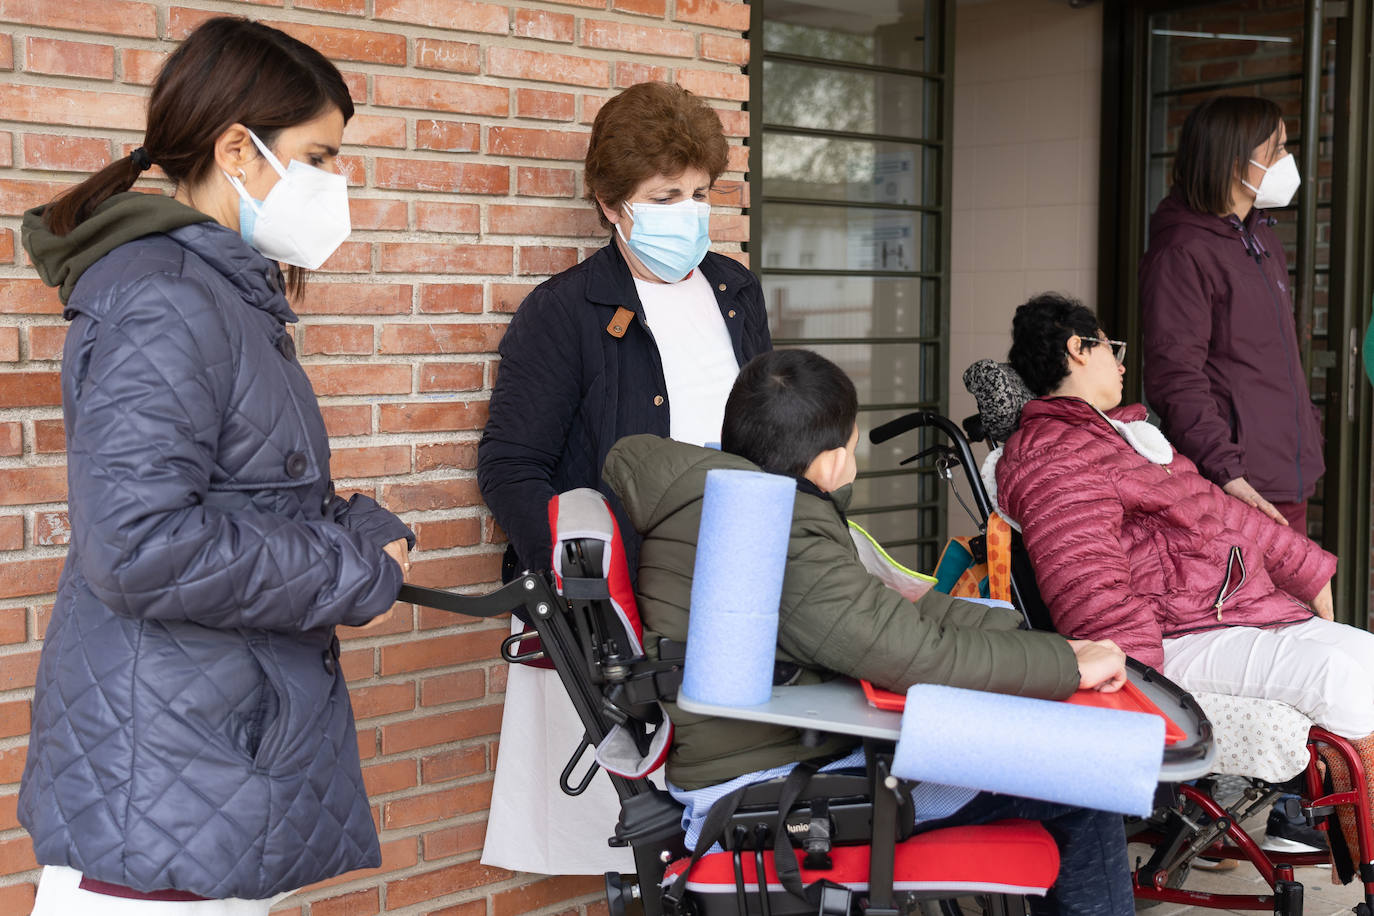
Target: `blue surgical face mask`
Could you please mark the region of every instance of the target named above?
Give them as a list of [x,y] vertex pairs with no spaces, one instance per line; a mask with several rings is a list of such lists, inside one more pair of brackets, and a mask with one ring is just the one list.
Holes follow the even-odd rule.
[[622,240],[648,270],[665,282],[674,283],[683,279],[701,262],[710,245],[709,230],[710,205],[704,202],[688,199],[672,204],[634,203],[623,206],[635,221],[627,238],[618,223],[617,230]]

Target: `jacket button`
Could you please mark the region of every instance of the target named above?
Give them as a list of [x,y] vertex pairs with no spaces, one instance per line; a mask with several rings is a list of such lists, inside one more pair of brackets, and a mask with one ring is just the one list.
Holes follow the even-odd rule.
[[665,400],[662,395],[656,395],[653,402],[655,406],[662,406]]
[[736,317],[736,311],[732,309],[727,312],[729,318],[733,318]]
[[333,634],[331,638],[330,646],[322,652],[322,659],[325,671],[332,676],[337,668],[337,660],[340,654],[341,648],[337,634]]
[[723,292],[727,290],[727,286],[724,282],[718,285],[718,290]]
[[285,470],[289,477],[296,479],[302,477],[308,468],[308,457],[302,452],[297,451],[289,454],[286,459],[285,464]]

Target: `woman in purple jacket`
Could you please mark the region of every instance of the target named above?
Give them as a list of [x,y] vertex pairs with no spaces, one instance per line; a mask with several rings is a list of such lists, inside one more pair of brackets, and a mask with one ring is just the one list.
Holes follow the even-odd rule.
[[1266,210],[1289,205],[1300,181],[1293,157],[1285,151],[1286,131],[1278,105],[1264,98],[1220,96],[1201,103],[1185,120],[1174,165],[1172,190],[1151,219],[1149,248],[1140,266],[1145,395],[1162,420],[1165,434],[1214,483],[1277,520],[1305,531],[1306,503],[1324,469],[1321,434],[1300,360],[1286,260]]

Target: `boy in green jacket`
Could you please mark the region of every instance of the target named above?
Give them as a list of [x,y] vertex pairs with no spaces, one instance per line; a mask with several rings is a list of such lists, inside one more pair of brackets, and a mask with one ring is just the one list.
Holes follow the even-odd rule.
[[[1070,641],[1054,634],[1019,630],[1020,615],[1011,608],[974,603],[931,592],[913,603],[884,585],[861,564],[844,515],[856,474],[857,398],[853,384],[838,366],[807,350],[777,350],[757,356],[742,368],[726,405],[720,452],[652,436],[629,436],[612,447],[602,472],[643,538],[636,596],[647,633],[685,642],[697,537],[707,470],[719,468],[759,470],[798,479],[781,601],[776,659],[791,684],[817,683],[839,673],[901,692],[918,682],[1061,700],[1080,687],[1117,690],[1125,680],[1124,654],[1110,642]],[[1016,817],[1042,820],[1061,846],[1061,873],[1045,912],[1124,915],[1133,911],[1121,817],[1035,801],[952,790],[926,808],[922,829]],[[741,784],[782,774],[798,762],[853,750],[858,739],[830,734],[819,748],[804,746],[796,729],[689,714],[669,703],[675,733],[667,767],[670,790],[689,806],[689,841],[711,801]]]

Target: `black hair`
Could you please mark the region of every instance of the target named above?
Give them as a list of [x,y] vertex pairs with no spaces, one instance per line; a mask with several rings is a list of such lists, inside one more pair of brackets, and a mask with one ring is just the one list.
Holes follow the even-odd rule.
[[1056,293],[1041,293],[1017,308],[1013,319],[1012,334],[1013,342],[1008,357],[1009,362],[1035,396],[1043,396],[1056,389],[1068,373],[1067,340],[1074,335],[1085,338],[1082,345],[1088,347],[1096,345],[1100,325],[1096,316],[1079,301]]
[[721,442],[722,450],[746,458],[767,472],[801,478],[820,453],[847,445],[856,423],[858,408],[857,392],[851,380],[837,365],[814,352],[802,349],[768,351],[752,358],[740,371],[726,403]]

